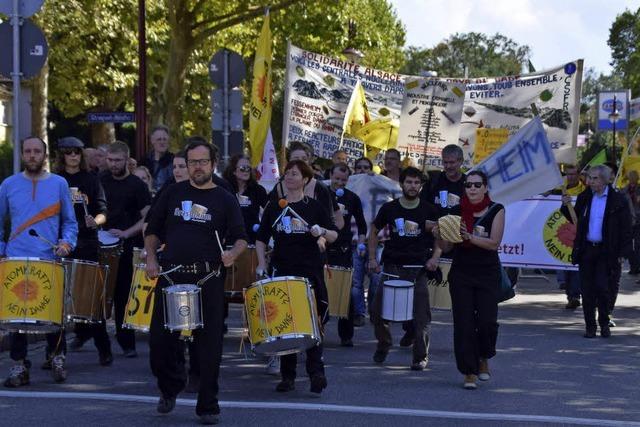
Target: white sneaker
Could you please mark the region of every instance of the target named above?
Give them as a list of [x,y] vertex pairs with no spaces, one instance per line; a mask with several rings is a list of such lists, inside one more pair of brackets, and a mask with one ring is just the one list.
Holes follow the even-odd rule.
[[272,375],[279,375],[280,373],[280,360],[279,356],[270,356],[266,366],[266,370],[267,374]]
[[60,383],[65,381],[67,377],[67,372],[65,368],[65,355],[56,355],[51,362],[52,370],[52,374],[54,381]]

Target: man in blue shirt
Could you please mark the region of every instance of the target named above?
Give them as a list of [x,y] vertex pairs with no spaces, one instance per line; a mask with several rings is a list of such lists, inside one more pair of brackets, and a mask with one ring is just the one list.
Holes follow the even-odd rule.
[[[577,227],[572,256],[572,263],[578,264],[583,298],[583,308],[586,330],[584,336],[588,338],[595,338],[597,327],[595,312],[597,308],[601,337],[608,338],[611,334],[609,324],[610,301],[613,296],[611,291],[612,287],[610,281],[616,278],[615,272],[620,270],[620,258],[629,254],[631,250],[631,216],[628,203],[622,194],[615,190],[610,184],[612,170],[604,164],[590,168],[587,180],[588,188],[578,196],[575,207]],[[561,210],[566,217],[571,220],[568,208],[571,202],[570,196],[564,196]]]

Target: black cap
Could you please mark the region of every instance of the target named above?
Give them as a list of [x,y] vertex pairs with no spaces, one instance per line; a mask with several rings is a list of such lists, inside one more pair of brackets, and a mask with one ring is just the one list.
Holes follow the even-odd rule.
[[57,148],[59,149],[68,148],[84,148],[84,145],[82,141],[75,137],[69,136],[71,137],[65,137],[58,140]]

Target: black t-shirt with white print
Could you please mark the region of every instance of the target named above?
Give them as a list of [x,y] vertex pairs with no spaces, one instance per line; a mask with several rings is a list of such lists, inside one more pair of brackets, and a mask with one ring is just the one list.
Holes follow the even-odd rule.
[[[315,276],[317,272],[321,271],[323,263],[322,255],[317,244],[317,238],[310,233],[310,228],[316,224],[327,229],[334,229],[329,216],[317,200],[306,197],[303,200],[288,204],[296,213],[289,212],[283,217],[288,217],[288,220],[279,217],[283,210],[277,202],[269,201],[265,209],[257,236],[257,240],[267,244],[272,236],[274,240],[274,249],[271,259],[272,266],[276,269],[276,275],[278,270],[285,271],[290,275],[299,275],[305,277]],[[305,220],[308,225],[304,224],[296,215],[297,214]]]
[[[388,225],[390,230],[390,239],[384,243],[384,249],[382,255],[382,263],[388,263],[398,265],[423,265],[429,257],[429,250],[433,247],[433,235],[425,230],[425,220],[438,221],[438,210],[434,205],[422,200],[416,208],[410,209],[404,208],[397,199],[384,204],[380,209],[374,221],[374,225],[379,230]],[[398,224],[404,224],[399,230]]]
[[[185,263],[204,262],[221,263],[221,254],[215,232],[216,230],[221,240],[225,238],[233,242],[239,239],[247,240],[243,219],[237,199],[226,190],[218,186],[211,189],[199,189],[191,185],[189,181],[184,181],[171,186],[165,190],[155,204],[145,234],[163,237],[165,244],[163,255],[163,263]],[[223,248],[226,242],[222,241]]]

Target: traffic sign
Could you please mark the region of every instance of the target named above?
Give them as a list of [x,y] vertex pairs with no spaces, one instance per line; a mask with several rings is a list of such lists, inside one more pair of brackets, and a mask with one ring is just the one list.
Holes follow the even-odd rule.
[[[20,17],[25,18],[29,18],[40,10],[45,0],[18,0],[18,13]],[[0,0],[0,12],[8,16],[13,14],[13,0]]]
[[88,123],[120,123],[135,122],[135,113],[131,112],[92,112],[87,114],[87,119]]
[[209,64],[209,71],[210,81],[220,87],[222,87],[225,83],[225,78],[224,74],[225,70],[225,56],[226,56],[228,71],[228,80],[227,82],[230,87],[238,86],[246,76],[246,68],[242,57],[236,52],[226,49],[222,49],[214,54]]
[[[40,28],[29,20],[25,19],[20,27],[20,70],[23,78],[27,79],[33,77],[39,73],[47,58],[48,52],[48,45],[45,37]],[[10,78],[13,71],[13,30],[10,22],[4,22],[0,24],[0,58],[0,75]]]
[[[234,131],[229,133],[228,146],[228,155],[231,156],[235,154],[243,153],[244,143],[244,135],[242,131]],[[222,131],[212,131],[212,138],[213,144],[217,146],[220,153],[224,153],[224,135]]]
[[[229,117],[229,126],[231,131],[237,131],[243,129],[242,105],[243,99],[241,90],[237,89],[233,89],[229,91],[228,111],[227,113]],[[212,91],[212,129],[216,131],[219,130],[224,130],[224,119],[225,115],[224,110],[224,89],[216,89]]]

